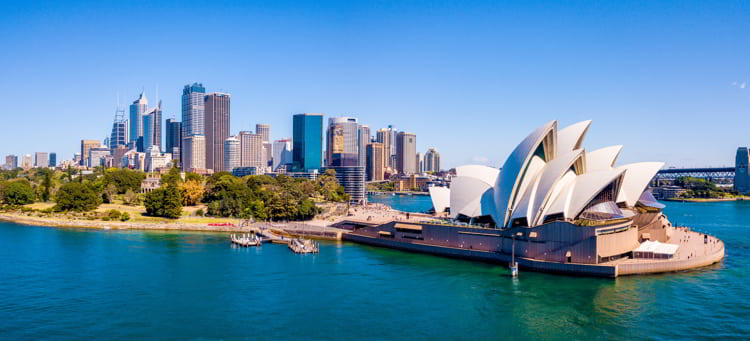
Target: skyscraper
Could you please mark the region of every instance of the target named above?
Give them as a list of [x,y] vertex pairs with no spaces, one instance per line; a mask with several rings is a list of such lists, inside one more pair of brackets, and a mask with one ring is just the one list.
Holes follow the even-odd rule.
[[408,132],[399,132],[396,139],[396,149],[397,153],[396,158],[396,167],[401,174],[405,174],[407,175],[416,173],[416,135]]
[[367,165],[366,172],[368,181],[379,181],[384,180],[385,163],[383,158],[384,156],[383,147],[383,143],[374,142],[367,145],[366,150]]
[[256,134],[261,135],[262,137],[262,142],[267,143],[271,142],[270,139],[270,133],[271,135],[270,128],[271,130],[270,125],[266,124],[256,124]]
[[195,135],[183,138],[182,148],[181,153],[183,169],[184,171],[199,170],[206,170],[205,157],[205,136],[201,135]]
[[223,169],[227,172],[232,172],[236,168],[241,166],[240,144],[240,140],[233,136],[231,136],[224,141],[224,153],[223,158],[224,164]]
[[183,138],[196,135],[204,135],[204,103],[205,89],[201,83],[194,83],[191,85],[185,85],[183,90],[182,101],[182,120]]
[[329,124],[326,133],[327,144],[326,149],[327,154],[326,161],[327,166],[359,166],[357,145],[358,127],[356,118],[346,117],[337,117],[335,118],[329,118]]
[[110,149],[115,149],[121,145],[126,145],[130,141],[128,135],[128,120],[125,119],[125,110],[117,108],[116,112],[108,145]]
[[25,170],[27,170],[33,167],[33,159],[32,155],[28,154],[26,154],[22,156],[20,167],[24,169]]
[[262,136],[258,134],[254,134],[251,132],[243,131],[239,133],[240,147],[240,161],[241,167],[256,167],[256,174],[262,174],[263,170],[268,165],[265,157],[265,152],[263,145]]
[[440,155],[438,151],[434,148],[429,148],[424,157],[424,172],[440,172]]
[[272,170],[277,171],[280,165],[292,164],[292,138],[288,138],[274,141],[273,146],[273,159]]
[[[181,155],[180,159],[185,160],[188,153],[185,143],[186,139],[193,136],[203,136],[205,132],[204,129],[204,101],[205,89],[201,83],[194,83],[191,85],[185,85],[183,89],[182,100],[182,132],[181,137],[183,142],[181,144]],[[204,160],[201,164],[205,166],[205,155],[201,156]],[[182,161],[183,169],[188,169]],[[197,155],[190,154],[191,158],[197,157]],[[205,144],[205,139],[202,140]]]
[[177,153],[178,155],[181,142],[181,122],[177,121],[174,119],[167,119],[166,124],[166,147],[165,152],[173,154],[173,160],[176,159],[175,155],[175,149],[173,148],[178,148]]
[[44,152],[36,152],[35,155],[35,162],[34,166],[38,168],[45,168],[49,166],[49,162],[48,153]]
[[95,148],[99,148],[101,145],[100,141],[96,140],[81,140],[81,165],[91,167],[88,163],[89,157],[89,153],[90,149]]
[[137,100],[136,100],[129,106],[130,112],[130,137],[129,141],[137,141],[139,137],[143,136],[143,114],[146,113],[148,105],[148,101],[144,93],[142,92]]
[[391,137],[389,130],[385,129],[379,129],[376,133],[376,142],[383,144],[383,153],[384,167],[389,168],[393,168],[393,165],[391,163],[391,152],[390,154],[392,144],[395,144]]
[[420,174],[423,172],[423,160],[424,162],[423,155],[419,152],[416,153],[415,162],[415,173]]
[[5,163],[6,169],[12,170],[18,168],[18,157],[15,155],[7,155],[5,158]]
[[204,105],[204,123],[206,142],[206,167],[217,172],[223,171],[224,165],[223,159],[224,153],[224,141],[229,137],[230,129],[230,95],[225,93],[212,93],[205,96]]
[[367,146],[371,141],[371,136],[370,127],[367,125],[359,125],[358,128],[357,142],[358,158],[358,164],[363,167],[367,167]]
[[323,128],[323,114],[307,113],[294,115],[293,120],[293,167],[294,171],[305,172],[320,169],[322,164]]
[[57,163],[56,160],[56,153],[53,152],[49,154],[49,167],[56,167]]

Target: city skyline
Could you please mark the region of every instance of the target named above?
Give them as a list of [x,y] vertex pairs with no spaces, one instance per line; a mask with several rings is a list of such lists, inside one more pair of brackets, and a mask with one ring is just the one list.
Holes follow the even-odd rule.
[[[328,3],[324,5],[277,3],[267,6],[213,4],[209,14],[198,4],[185,9],[159,4],[149,4],[149,11],[163,19],[158,24],[134,17],[126,29],[114,24],[139,5],[131,4],[88,4],[69,2],[63,4],[15,3],[0,14],[0,40],[7,47],[1,57],[4,78],[0,90],[12,99],[3,114],[8,126],[21,127],[4,134],[0,155],[25,155],[40,151],[56,151],[60,160],[71,159],[81,139],[103,140],[112,127],[112,111],[133,102],[144,88],[148,97],[163,99],[163,118],[181,118],[180,91],[184,85],[202,81],[212,91],[233,93],[232,133],[252,129],[257,121],[272,125],[276,137],[292,135],[292,115],[307,112],[356,117],[375,131],[390,124],[419,136],[420,153],[432,146],[440,150],[444,169],[471,162],[498,167],[513,144],[527,130],[556,116],[565,125],[583,119],[595,119],[596,127],[589,138],[592,147],[604,147],[608,138],[632,139],[623,151],[622,162],[634,161],[638,157],[665,161],[668,166],[720,166],[733,164],[736,147],[750,145],[742,124],[750,105],[750,66],[744,61],[750,50],[746,4],[729,2],[711,6],[699,3],[584,4],[562,8],[552,4],[543,10],[518,3],[469,3],[458,9],[447,3],[432,3],[430,11],[416,4]],[[180,45],[205,37],[234,48],[232,54],[195,51],[195,58],[181,58]],[[156,49],[159,58],[144,63],[125,44],[137,36],[146,36],[141,49]],[[212,23],[212,30],[199,30],[182,38],[179,22],[198,20]],[[444,137],[458,132],[473,136],[465,142],[445,144]],[[708,131],[696,122],[719,116]],[[492,144],[486,137],[504,127]],[[654,129],[642,130],[642,122],[649,122]],[[86,15],[95,9],[102,15],[93,17]],[[25,140],[23,147],[10,141]],[[637,131],[637,139],[627,133]]]

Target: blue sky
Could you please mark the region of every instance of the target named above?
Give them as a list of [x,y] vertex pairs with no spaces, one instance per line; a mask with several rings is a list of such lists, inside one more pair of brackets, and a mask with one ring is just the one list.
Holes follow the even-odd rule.
[[273,139],[290,136],[293,113],[321,112],[331,116],[353,116],[375,129],[389,125],[417,134],[419,151],[436,146],[446,167],[476,162],[499,167],[519,140],[537,126],[555,118],[562,126],[586,119],[595,120],[584,144],[590,149],[616,144],[626,145],[619,162],[664,161],[671,166],[733,165],[736,146],[750,145],[750,3],[744,1],[584,2],[570,1],[268,1],[254,2],[52,1],[48,2],[2,1],[0,11],[0,91],[3,95],[0,154],[31,154],[36,151],[58,152],[58,160],[71,158],[81,139],[103,139],[110,131],[119,93],[122,106],[134,101],[143,87],[153,106],[157,90],[164,104],[164,118],[180,117],[180,93],[184,84],[200,80],[209,90],[232,93],[231,131],[254,130],[255,123],[271,123]]

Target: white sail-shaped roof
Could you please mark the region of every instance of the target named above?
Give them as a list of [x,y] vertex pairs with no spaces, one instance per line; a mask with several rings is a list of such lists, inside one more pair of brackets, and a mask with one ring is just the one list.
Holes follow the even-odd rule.
[[470,217],[482,216],[482,197],[486,191],[491,190],[491,186],[479,179],[466,176],[454,178],[451,182],[450,195],[450,199],[451,217],[455,218],[460,214]]
[[504,164],[495,184],[494,190],[495,212],[493,216],[497,226],[504,226],[507,224],[512,212],[513,205],[517,202],[516,196],[521,194],[519,190],[523,186],[523,182],[534,177],[535,174],[530,174],[528,167],[532,159],[535,155],[545,162],[555,158],[556,121],[551,121],[538,128],[524,139],[514,150],[510,155]]
[[592,120],[587,120],[566,127],[558,131],[557,136],[557,153],[560,154],[572,151],[577,149],[581,149],[587,131],[591,124]]
[[664,162],[639,162],[618,167],[616,168],[625,171],[623,183],[617,197],[617,203],[625,202],[628,207],[633,207],[636,203],[651,180],[664,165]]
[[446,187],[433,186],[428,188],[429,193],[432,201],[433,207],[436,213],[440,213],[444,212],[446,208],[450,207],[450,189]]
[[532,215],[528,217],[528,221],[531,227],[537,225],[538,220],[542,220],[541,213],[549,199],[555,187],[558,183],[567,173],[572,168],[577,167],[579,169],[572,171],[575,173],[583,173],[585,169],[580,169],[584,167],[583,150],[579,149],[574,151],[566,153],[549,162],[544,168],[538,181],[539,182],[536,195],[532,203],[530,210]]
[[459,177],[467,176],[468,177],[472,177],[480,180],[486,183],[490,186],[494,186],[495,183],[499,174],[499,169],[482,165],[465,165],[463,166],[456,167],[456,175]]
[[595,150],[591,152],[586,152],[586,159],[587,171],[590,172],[612,169],[622,149],[623,145],[616,145]]
[[575,180],[569,200],[567,213],[565,211],[565,217],[573,219],[578,216],[588,204],[593,199],[606,187],[626,172],[622,169],[612,169],[603,171],[588,173],[578,176]]

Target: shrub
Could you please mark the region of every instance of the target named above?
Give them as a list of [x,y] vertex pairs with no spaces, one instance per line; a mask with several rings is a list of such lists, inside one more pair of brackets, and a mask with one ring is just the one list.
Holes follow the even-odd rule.
[[129,213],[125,212],[123,212],[119,219],[124,222],[129,220],[130,218],[130,217]]
[[28,181],[24,180],[18,180],[16,181],[10,181],[4,184],[2,196],[6,204],[11,205],[23,205],[30,204],[34,202],[35,194],[33,189]]
[[124,195],[123,198],[123,202],[127,205],[138,205],[141,201],[139,194],[138,194],[133,191],[129,189],[128,189]]
[[204,216],[205,214],[204,210],[203,209],[199,209],[195,211],[195,214],[198,216]]
[[121,216],[121,212],[115,209],[112,209],[107,212],[108,219],[109,218],[115,220],[119,219]]

